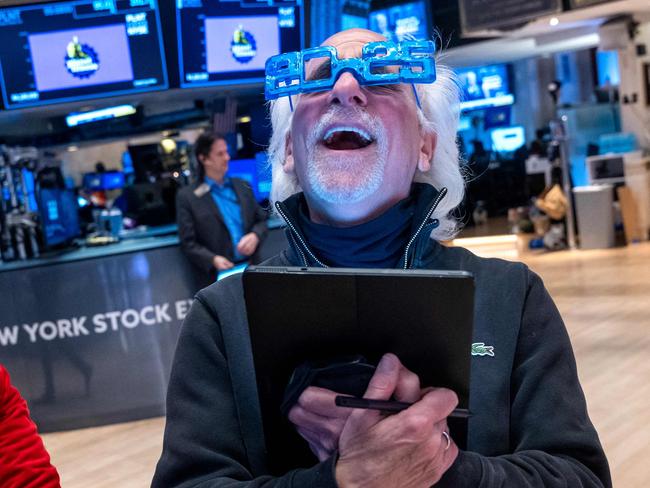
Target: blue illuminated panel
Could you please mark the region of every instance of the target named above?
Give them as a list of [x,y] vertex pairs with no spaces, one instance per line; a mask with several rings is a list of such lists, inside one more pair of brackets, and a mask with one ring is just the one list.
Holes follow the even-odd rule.
[[469,110],[510,105],[514,103],[514,96],[510,85],[507,65],[502,64],[473,68],[466,68],[458,71],[458,75],[460,79],[463,92],[461,107],[462,110]]
[[2,78],[2,94],[5,107],[10,109],[169,88],[168,84],[157,0],[75,0],[66,2],[53,2],[37,5],[0,8],[0,74]]
[[430,40],[429,29],[430,22],[425,2],[421,0],[418,1],[400,4],[372,11],[369,16],[369,29],[384,35],[388,41],[398,42],[406,40]]
[[525,145],[525,137],[524,128],[520,126],[515,126],[511,127],[495,129],[491,132],[492,149],[497,152],[512,152],[520,148]]
[[235,177],[245,180],[250,184],[256,199],[259,202],[269,197],[271,186],[271,169],[268,164],[266,153],[260,152],[255,155],[255,159],[230,160],[229,165],[228,176]]
[[67,116],[65,120],[68,127],[74,127],[85,124],[99,121],[127,116],[135,114],[137,110],[133,105],[120,105],[119,106],[109,107],[102,109],[87,112],[77,113],[72,113]]
[[270,0],[259,1],[255,0],[176,0],[176,13],[180,82],[181,88],[251,82],[262,82],[264,78],[264,66],[267,58],[280,53],[301,50],[302,44],[303,23],[301,2]]

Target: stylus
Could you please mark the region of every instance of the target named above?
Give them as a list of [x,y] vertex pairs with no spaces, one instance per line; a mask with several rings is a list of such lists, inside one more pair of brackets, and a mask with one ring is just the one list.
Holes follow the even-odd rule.
[[[406,409],[412,405],[411,403],[405,402],[385,400],[376,400],[338,395],[335,399],[335,403],[337,406],[350,408],[373,409],[388,413],[396,413]],[[467,409],[456,409],[448,416],[452,418],[468,418],[472,416],[471,412]]]

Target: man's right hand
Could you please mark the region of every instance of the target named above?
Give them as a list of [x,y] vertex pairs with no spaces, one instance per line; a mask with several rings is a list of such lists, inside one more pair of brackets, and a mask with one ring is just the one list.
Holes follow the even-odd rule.
[[[442,388],[428,388],[423,391],[420,399],[407,409],[395,415],[386,416],[380,412],[371,410],[353,410],[346,422],[339,440],[339,454],[335,474],[338,486],[342,488],[399,486],[407,488],[431,486],[438,482],[446,470],[452,465],[458,454],[458,448],[452,440],[449,446],[442,432],[448,432],[446,418],[459,402],[454,391]],[[365,398],[388,400],[398,387],[401,364],[396,356],[387,353],[382,359],[366,391]]]
[[234,265],[232,262],[223,256],[219,255],[215,255],[213,258],[213,265],[215,269],[219,271],[224,270],[231,269]]

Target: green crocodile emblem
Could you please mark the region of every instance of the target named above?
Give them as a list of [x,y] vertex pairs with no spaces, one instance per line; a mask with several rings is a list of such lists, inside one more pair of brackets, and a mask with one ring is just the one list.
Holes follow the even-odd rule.
[[494,357],[494,346],[486,346],[484,342],[472,343],[471,354],[473,356],[489,356]]

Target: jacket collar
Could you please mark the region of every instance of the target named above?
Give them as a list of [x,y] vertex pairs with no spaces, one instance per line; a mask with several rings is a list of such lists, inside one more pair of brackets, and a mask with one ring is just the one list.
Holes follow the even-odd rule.
[[[439,220],[431,217],[440,202],[446,195],[447,189],[443,188],[439,191],[429,184],[423,183],[413,183],[412,193],[416,201],[415,212],[411,232],[411,236],[405,249],[400,266],[404,269],[412,268],[415,263],[421,259],[430,246],[418,245],[423,239],[433,242],[429,238],[431,231],[438,226]],[[285,221],[287,225],[286,234],[290,246],[288,257],[291,262],[304,266],[326,267],[311,250],[305,237],[297,223],[298,219],[299,206],[304,196],[301,192],[291,196],[284,201],[275,203],[276,210]]]

